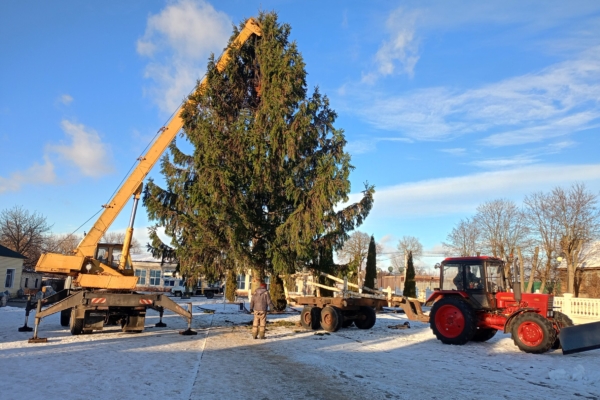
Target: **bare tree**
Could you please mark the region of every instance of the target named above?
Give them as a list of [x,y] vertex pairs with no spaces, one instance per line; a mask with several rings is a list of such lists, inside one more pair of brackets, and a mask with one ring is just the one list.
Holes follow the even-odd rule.
[[336,252],[338,258],[341,263],[356,264],[357,272],[357,276],[360,276],[360,272],[364,269],[366,262],[370,240],[370,236],[364,232],[354,231],[350,236],[341,249]]
[[492,255],[508,261],[511,256],[518,246],[526,247],[529,231],[524,215],[512,200],[500,199],[484,203],[477,207],[477,213],[474,220],[479,227],[483,244]]
[[553,217],[553,196],[550,194],[545,194],[541,192],[537,192],[527,196],[524,200],[526,220],[529,226],[531,232],[534,236],[536,241],[540,245],[545,256],[545,267],[541,272],[541,283],[540,292],[543,292],[547,283],[551,276],[557,272],[555,270],[559,264],[556,261],[557,252],[559,252],[559,228],[558,220]]
[[480,249],[480,233],[479,226],[472,219],[466,218],[464,220],[460,220],[447,237],[447,242],[443,243],[444,250],[447,256],[468,256],[475,255]]
[[557,223],[559,227],[559,244],[561,253],[567,264],[567,292],[575,294],[575,279],[576,269],[583,261],[585,255],[584,246],[589,244],[600,235],[600,210],[597,206],[597,196],[587,190],[585,184],[576,183],[568,190],[558,187],[551,192],[551,209],[552,217]]
[[72,254],[75,250],[82,239],[82,237],[78,235],[74,234],[53,234],[46,237],[43,251],[46,252],[64,254]]
[[13,208],[3,210],[0,214],[0,244],[27,257],[23,265],[28,268],[34,267],[43,250],[45,235],[52,227],[48,224],[45,217],[35,212],[31,213],[19,206],[14,206]]
[[[391,260],[392,266],[399,272],[403,271],[406,266],[406,258],[408,255],[408,253],[412,251],[413,259],[418,260],[422,256],[423,252],[423,247],[418,238],[411,236],[403,236],[399,241],[397,245],[398,253],[394,255]],[[418,274],[418,271],[414,271]]]
[[[123,244],[125,239],[125,233],[119,232],[108,232],[104,234],[101,240],[102,243],[114,243]],[[136,239],[132,237],[131,242],[130,248],[130,252],[134,254],[138,254],[142,252],[142,247]]]

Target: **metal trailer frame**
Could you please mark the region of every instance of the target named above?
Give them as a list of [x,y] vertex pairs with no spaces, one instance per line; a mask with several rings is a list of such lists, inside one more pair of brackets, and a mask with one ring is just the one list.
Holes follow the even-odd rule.
[[187,330],[178,332],[183,335],[194,335],[198,333],[191,330],[192,312],[192,306],[189,302],[187,311],[165,294],[144,294],[133,292],[119,292],[104,290],[79,290],[69,295],[63,299],[42,310],[42,299],[38,300],[33,337],[29,339],[30,343],[46,342],[47,338],[38,338],[38,327],[43,318],[61,311],[61,325],[70,327],[71,334],[90,333],[95,330],[102,330],[105,325],[116,324],[120,322],[123,332],[132,332],[139,333],[144,331],[145,315],[148,308],[154,309],[160,313],[160,319],[156,327],[167,327],[162,318],[165,309],[171,310],[186,319],[188,324]]
[[429,316],[424,314],[420,303],[417,299],[401,296],[392,295],[391,292],[385,292],[362,287],[363,291],[371,292],[371,294],[366,293],[349,291],[348,286],[357,288],[359,286],[322,272],[321,275],[338,282],[343,283],[343,289],[328,286],[313,282],[306,283],[316,287],[338,292],[341,296],[333,297],[311,296],[292,297],[291,299],[298,305],[304,306],[300,319],[301,324],[306,328],[316,329],[320,326],[327,331],[334,332],[343,327],[348,327],[354,324],[360,329],[370,329],[375,324],[376,318],[375,310],[379,310],[385,307],[398,307],[403,309],[409,320],[413,320],[429,323]]

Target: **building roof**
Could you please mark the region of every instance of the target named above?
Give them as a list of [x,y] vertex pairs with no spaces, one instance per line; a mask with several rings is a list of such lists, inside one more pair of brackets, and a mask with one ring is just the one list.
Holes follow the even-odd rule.
[[15,258],[24,259],[28,258],[21,254],[12,250],[1,245],[0,246],[0,257]]

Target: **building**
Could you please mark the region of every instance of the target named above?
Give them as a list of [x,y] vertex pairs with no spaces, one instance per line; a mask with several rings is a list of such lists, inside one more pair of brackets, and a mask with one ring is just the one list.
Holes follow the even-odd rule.
[[155,258],[149,253],[142,253],[140,254],[132,254],[131,256],[134,273],[138,278],[137,289],[144,291],[170,291],[171,287],[176,286],[178,279],[175,274],[177,263],[167,262],[161,263],[161,261]]
[[[580,263],[577,267],[575,273],[574,290],[573,297],[588,298],[600,298],[600,241],[597,241],[585,247],[580,258]],[[558,277],[556,285],[559,290],[556,291],[558,295],[567,290],[567,270],[566,261],[562,260],[557,269]],[[551,284],[555,282],[548,282]]]
[[23,260],[27,258],[21,254],[0,245],[0,292],[8,292],[10,297],[16,297],[20,287],[23,268]]
[[[380,271],[377,275],[376,286],[380,289],[386,289],[390,287],[392,291],[398,294],[402,293],[404,289],[405,279],[405,275],[402,273],[389,273]],[[427,291],[431,291],[439,287],[440,279],[439,275],[434,276],[430,275],[417,275],[415,278],[416,288],[419,293]]]
[[23,291],[23,296],[31,295],[35,295],[42,288],[43,280],[43,274],[27,269],[23,269],[20,283],[20,287]]

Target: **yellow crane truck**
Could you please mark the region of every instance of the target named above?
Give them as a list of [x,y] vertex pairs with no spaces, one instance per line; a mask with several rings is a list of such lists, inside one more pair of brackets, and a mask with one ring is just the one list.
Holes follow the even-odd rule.
[[[186,334],[196,334],[191,329],[192,314],[191,304],[187,311],[164,294],[143,294],[134,292],[138,279],[135,275],[130,262],[129,252],[137,206],[142,190],[144,179],[183,126],[183,121],[180,116],[183,104],[174,114],[168,124],[160,129],[160,133],[144,156],[138,158],[139,162],[108,204],[102,205],[104,209],[92,228],[85,236],[72,255],[48,253],[42,255],[35,268],[36,272],[66,276],[66,297],[42,310],[42,300],[38,301],[33,338],[29,342],[43,342],[47,339],[37,337],[39,323],[44,317],[61,312],[61,325],[70,327],[70,331],[74,335],[100,330],[106,325],[120,324],[124,332],[141,332],[144,328],[146,310],[150,308],[160,312],[160,320],[157,326],[166,326],[162,321],[163,309],[168,309],[188,320],[188,330],[179,333]],[[100,240],[125,206],[131,196],[133,196],[133,209],[123,245],[99,244]],[[250,18],[234,41],[225,51],[217,63],[216,67],[218,71],[223,71],[231,56],[230,48],[242,46],[252,35],[261,36],[261,29],[256,19]],[[205,77],[195,90],[203,90],[206,83]]]

